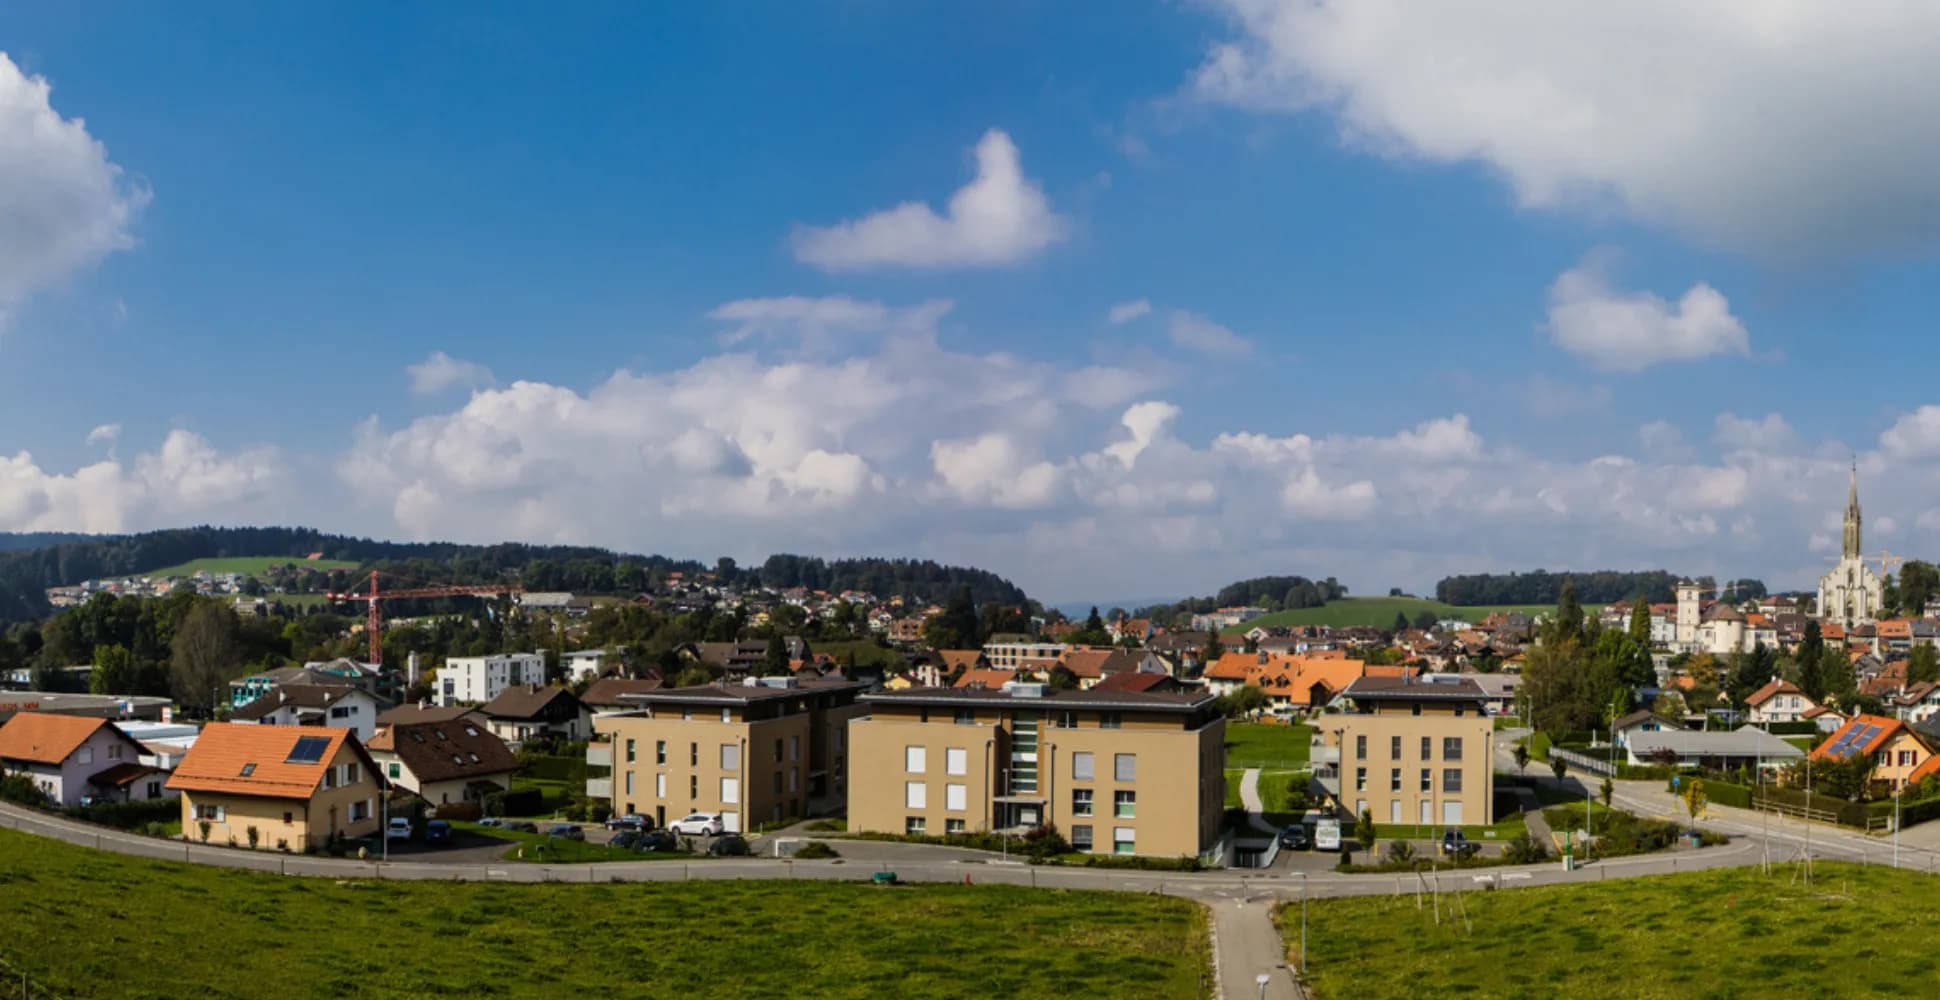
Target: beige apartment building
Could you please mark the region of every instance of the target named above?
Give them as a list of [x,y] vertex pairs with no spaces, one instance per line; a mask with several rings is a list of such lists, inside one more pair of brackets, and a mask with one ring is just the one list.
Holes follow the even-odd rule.
[[924,688],[864,695],[868,714],[848,724],[855,770],[847,797],[851,831],[930,835],[1028,829],[1049,823],[1082,852],[1167,856],[1199,855],[1217,844],[1224,801],[1224,721],[1210,694],[1053,690],[1034,684],[1013,684],[1001,689]]
[[1448,826],[1483,825],[1493,823],[1493,723],[1486,710],[1488,694],[1471,679],[1432,674],[1422,678],[1361,677],[1342,692],[1350,707],[1345,713],[1320,715],[1314,722],[1324,742],[1314,781],[1346,811],[1357,817],[1366,810],[1376,823]]
[[610,800],[616,813],[649,815],[659,826],[693,813],[719,813],[730,832],[838,807],[848,785],[847,722],[865,709],[855,701],[868,684],[848,681],[798,681],[790,676],[620,695],[622,700],[639,708],[596,716],[592,726],[604,741],[588,748],[589,763],[611,763]]

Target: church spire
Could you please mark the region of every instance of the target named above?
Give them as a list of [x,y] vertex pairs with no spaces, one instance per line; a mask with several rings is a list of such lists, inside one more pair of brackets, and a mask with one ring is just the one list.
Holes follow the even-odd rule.
[[1856,559],[1860,557],[1862,549],[1861,535],[1862,517],[1857,495],[1856,460],[1852,468],[1849,489],[1849,500],[1844,519],[1843,555],[1848,559]]

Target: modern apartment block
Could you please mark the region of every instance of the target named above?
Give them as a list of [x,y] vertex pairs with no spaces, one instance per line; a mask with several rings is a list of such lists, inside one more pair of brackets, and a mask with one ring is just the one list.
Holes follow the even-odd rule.
[[1455,826],[1493,823],[1493,723],[1487,712],[1488,693],[1468,678],[1430,674],[1420,678],[1361,677],[1342,692],[1350,708],[1345,713],[1320,715],[1314,723],[1325,745],[1316,754],[1315,782],[1345,810],[1356,816],[1368,810],[1376,823]]
[[1202,854],[1218,842],[1224,799],[1224,721],[1210,694],[1053,690],[1037,684],[1013,684],[1001,689],[924,688],[864,695],[868,714],[849,723],[854,773],[848,794],[851,831],[938,835],[1055,826],[1079,851],[1173,856]]
[[746,682],[660,690],[620,696],[638,709],[595,716],[592,727],[605,741],[588,747],[589,765],[611,764],[610,799],[616,813],[651,815],[660,825],[693,813],[721,813],[728,830],[810,814],[839,804],[848,789],[848,721],[865,710],[856,698],[869,685],[850,681],[800,681],[787,677],[750,679]]
[[529,685],[544,685],[546,681],[543,655],[535,652],[473,657],[449,657],[438,670],[433,688],[436,703],[442,707],[464,704],[481,704],[492,701],[510,687]]

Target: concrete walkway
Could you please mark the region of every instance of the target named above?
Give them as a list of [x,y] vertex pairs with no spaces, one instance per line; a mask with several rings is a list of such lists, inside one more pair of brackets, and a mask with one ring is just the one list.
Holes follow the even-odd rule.
[[[1207,903],[1211,916],[1219,995],[1226,1000],[1254,1000],[1262,995],[1272,1000],[1300,1000],[1305,996],[1288,965],[1286,945],[1272,920],[1272,910],[1278,900],[1269,893],[1258,896]],[[1258,979],[1261,974],[1269,977],[1263,995]]]
[[1240,797],[1247,814],[1248,823],[1254,829],[1270,836],[1277,836],[1279,831],[1265,820],[1263,801],[1259,791],[1259,782],[1262,772],[1261,768],[1250,768],[1244,771],[1240,785]]
[[1525,826],[1531,838],[1538,844],[1553,850],[1556,846],[1551,828],[1543,815],[1540,801],[1531,788],[1517,786],[1515,790],[1524,815]]

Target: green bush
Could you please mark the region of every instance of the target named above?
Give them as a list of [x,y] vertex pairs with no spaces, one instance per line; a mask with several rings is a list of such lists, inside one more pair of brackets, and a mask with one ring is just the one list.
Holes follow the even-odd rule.
[[448,803],[436,806],[434,810],[436,817],[450,821],[463,821],[474,822],[481,818],[483,814],[481,805],[476,802],[462,802],[458,803]]
[[574,757],[522,753],[519,756],[522,777],[546,781],[554,781],[583,786],[587,777],[587,766],[584,756]]
[[840,857],[839,853],[827,843],[819,841],[812,841],[801,846],[794,852],[793,857],[797,859],[811,860],[816,859],[830,859]]
[[1503,862],[1510,864],[1525,864],[1538,863],[1547,859],[1548,851],[1546,847],[1535,840],[1525,829],[1507,842],[1503,856]]
[[[507,792],[493,793],[487,796],[486,810],[489,815],[498,816],[529,816],[540,815],[546,811],[545,796],[540,789],[528,787]],[[495,810],[492,805],[494,798],[499,802]]]
[[0,777],[0,799],[36,807],[44,807],[47,803],[47,797],[28,775],[17,774]]
[[[1119,855],[1086,854],[1080,865],[1089,868],[1158,871],[1197,872],[1205,869],[1205,865],[1196,857],[1151,857]],[[1065,860],[1057,859],[1051,863],[1064,864]]]
[[905,835],[871,832],[850,834],[853,839],[926,844],[1023,855],[1034,861],[1043,861],[1055,855],[1071,853],[1070,847],[1054,827],[1040,826],[1020,836],[1006,838],[995,833],[974,833],[935,835]]
[[69,817],[96,824],[131,830],[141,828],[152,822],[166,822],[180,818],[182,809],[179,798],[168,798],[124,803],[105,802],[67,808],[62,812]]
[[605,823],[613,814],[612,808],[604,803],[595,803],[588,809],[588,815],[591,822],[598,823]]

